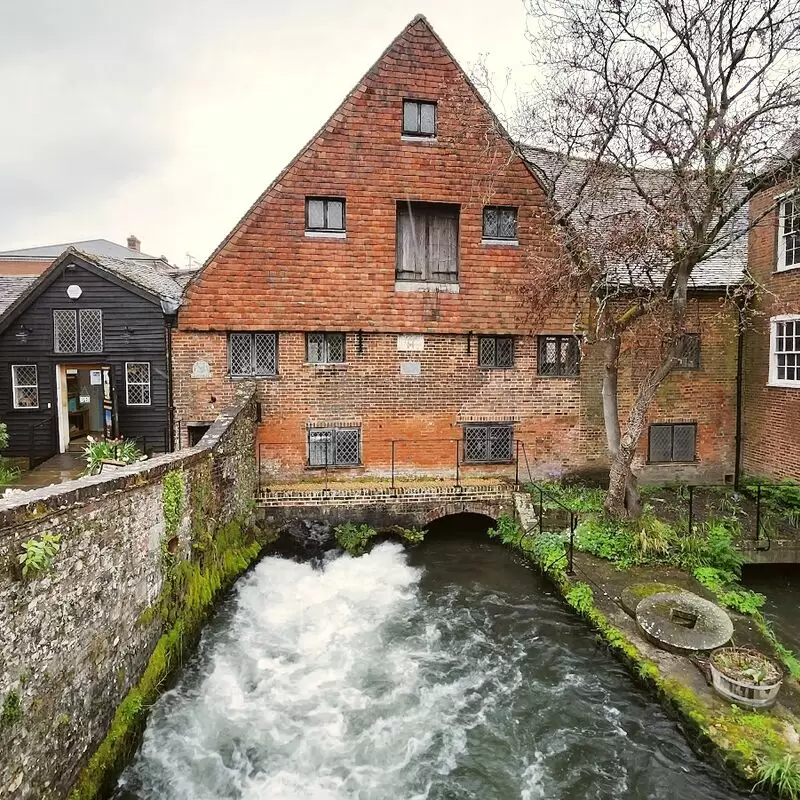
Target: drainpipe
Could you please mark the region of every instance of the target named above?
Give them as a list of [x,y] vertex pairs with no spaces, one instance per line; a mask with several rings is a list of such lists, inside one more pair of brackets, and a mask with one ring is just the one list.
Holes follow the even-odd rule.
[[165,320],[167,372],[167,392],[168,408],[167,412],[168,434],[168,446],[169,452],[173,452],[175,448],[174,444],[174,423],[175,409],[173,401],[173,370],[172,347],[172,329],[177,323],[177,317],[180,301],[172,298],[162,298],[161,305]]
[[741,471],[742,428],[743,367],[744,331],[744,310],[741,304],[737,304],[737,320],[738,324],[737,335],[737,362],[736,385],[736,422],[735,445],[734,489],[738,491],[740,485]]

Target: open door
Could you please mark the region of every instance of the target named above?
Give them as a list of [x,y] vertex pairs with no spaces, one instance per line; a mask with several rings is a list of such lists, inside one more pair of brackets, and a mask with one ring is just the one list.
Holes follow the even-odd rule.
[[102,370],[103,394],[103,418],[104,436],[107,438],[117,438],[119,429],[116,396],[116,389],[114,379],[113,369],[105,366]]

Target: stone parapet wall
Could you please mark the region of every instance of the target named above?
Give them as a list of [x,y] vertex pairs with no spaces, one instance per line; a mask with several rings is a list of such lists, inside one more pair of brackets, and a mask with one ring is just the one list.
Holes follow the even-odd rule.
[[[0,502],[0,783],[0,796],[15,800],[64,798],[82,767],[103,738],[120,701],[138,681],[163,630],[163,619],[145,612],[152,607],[164,587],[166,562],[191,557],[196,516],[212,517],[217,525],[241,519],[251,511],[257,487],[254,448],[255,405],[251,396],[241,398],[221,414],[198,446],[136,464],[108,475],[86,478],[12,496]],[[22,577],[18,558],[25,543],[41,539],[45,533],[61,537],[51,568]],[[170,491],[165,489],[165,477],[179,472],[182,478],[171,481],[178,514],[168,523],[165,512]]]

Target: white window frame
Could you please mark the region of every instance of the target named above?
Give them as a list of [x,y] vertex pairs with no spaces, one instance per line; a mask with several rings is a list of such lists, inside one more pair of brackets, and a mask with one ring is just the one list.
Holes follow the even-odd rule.
[[[14,364],[11,366],[12,380],[12,400],[14,409],[23,410],[35,410],[39,408],[39,396],[38,367],[36,364]],[[36,405],[19,405],[17,398],[17,388],[35,388],[36,392]],[[33,367],[36,377],[36,384],[18,384],[16,370],[22,367]]]
[[[152,376],[151,363],[142,361],[130,362],[125,361],[125,368],[126,405],[134,407],[146,407],[152,405]],[[132,385],[139,386],[148,386],[148,403],[141,403],[131,402],[130,397],[130,388]],[[143,365],[147,365],[148,370],[147,375],[147,383],[138,381],[131,383],[129,379],[129,367],[134,365],[138,366]]]
[[775,271],[778,272],[800,269],[800,262],[786,265],[786,238],[784,232],[784,225],[786,217],[785,210],[787,202],[792,202],[796,215],[800,215],[800,208],[797,207],[800,202],[800,193],[788,193],[775,198],[778,204],[777,256],[775,267]]
[[[778,365],[777,362],[777,329],[778,323],[793,322],[800,324],[800,314],[790,314],[788,315],[781,315],[770,318],[770,338],[769,371],[768,386],[800,389],[800,378],[793,381],[782,379],[778,379],[777,374]],[[796,351],[798,354],[798,359],[800,362],[800,351]],[[798,369],[800,372],[800,365]]]

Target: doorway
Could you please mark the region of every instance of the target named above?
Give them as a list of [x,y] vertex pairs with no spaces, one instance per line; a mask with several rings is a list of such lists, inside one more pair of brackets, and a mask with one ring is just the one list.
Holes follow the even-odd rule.
[[89,435],[95,438],[113,438],[116,432],[116,419],[114,399],[113,372],[109,366],[99,365],[57,365],[59,451],[82,451]]

